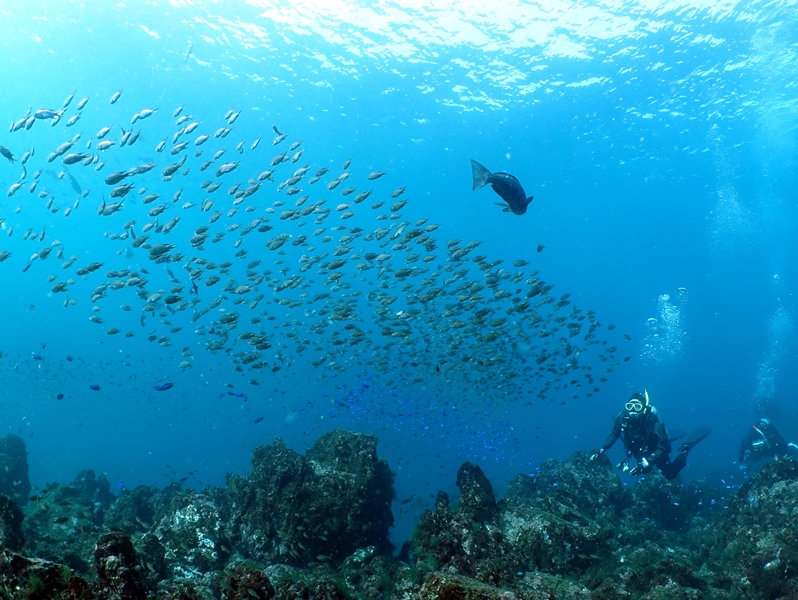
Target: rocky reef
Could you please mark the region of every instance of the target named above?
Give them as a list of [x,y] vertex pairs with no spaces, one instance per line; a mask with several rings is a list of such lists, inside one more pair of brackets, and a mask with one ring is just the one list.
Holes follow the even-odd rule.
[[27,504],[31,489],[29,478],[26,446],[21,437],[10,434],[0,440],[0,465],[5,466],[0,471],[0,494],[6,496],[22,507]]
[[142,486],[113,495],[106,477],[84,470],[69,484],[52,483],[23,500],[18,492],[30,489],[24,443],[13,435],[0,442],[0,471],[15,474],[0,496],[0,598],[127,599],[331,600],[378,599],[425,600],[557,600],[762,599],[798,597],[798,462],[777,460],[742,485],[679,484],[652,474],[626,487],[604,457],[592,464],[582,451],[563,461],[545,461],[535,475],[518,475],[498,502],[491,484],[477,464],[463,463],[455,477],[460,496],[454,501],[440,491],[433,505],[421,514],[411,540],[395,555],[387,536],[392,525],[393,476],[387,463],[377,455],[376,437],[336,430],[320,438],[303,457],[278,440],[254,451],[248,476],[229,475],[225,486],[194,491],[176,483],[161,489]]

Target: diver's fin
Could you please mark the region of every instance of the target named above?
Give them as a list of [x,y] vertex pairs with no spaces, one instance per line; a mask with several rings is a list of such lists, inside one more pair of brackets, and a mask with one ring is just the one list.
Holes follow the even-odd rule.
[[472,159],[471,161],[473,184],[472,191],[476,191],[487,185],[488,181],[491,176],[491,172],[478,162]]
[[668,432],[669,436],[668,442],[673,442],[680,439],[685,437],[688,433],[684,430],[678,429],[673,429]]
[[685,442],[680,445],[679,450],[679,454],[688,454],[692,448],[706,437],[712,431],[708,428],[702,428],[695,430],[690,434]]

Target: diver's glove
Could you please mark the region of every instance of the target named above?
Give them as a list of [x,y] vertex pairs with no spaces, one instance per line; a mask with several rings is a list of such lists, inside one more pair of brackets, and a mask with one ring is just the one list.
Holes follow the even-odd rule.
[[651,468],[647,460],[643,458],[638,465],[633,468],[630,472],[630,476],[636,477],[651,470]]
[[592,462],[596,460],[605,453],[605,450],[602,448],[595,453],[590,456],[590,461]]

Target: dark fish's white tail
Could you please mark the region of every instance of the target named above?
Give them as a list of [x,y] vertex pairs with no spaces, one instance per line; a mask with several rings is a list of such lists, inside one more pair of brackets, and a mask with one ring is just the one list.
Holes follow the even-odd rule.
[[471,161],[473,182],[472,190],[476,191],[488,184],[488,181],[491,176],[491,172],[478,162],[472,159]]

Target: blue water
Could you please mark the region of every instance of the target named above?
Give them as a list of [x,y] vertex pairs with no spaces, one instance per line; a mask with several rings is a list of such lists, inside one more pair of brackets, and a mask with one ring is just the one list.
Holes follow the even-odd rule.
[[[26,439],[33,483],[68,480],[90,467],[127,487],[187,479],[189,487],[223,483],[226,472],[247,473],[251,449],[280,437],[299,453],[334,426],[377,435],[380,453],[396,473],[398,542],[437,489],[452,491],[456,469],[465,459],[481,464],[500,494],[513,475],[533,472],[540,461],[599,446],[629,393],[646,387],[669,428],[713,427],[713,434],[692,453],[685,479],[731,473],[738,441],[756,415],[770,416],[789,441],[798,438],[794,400],[797,183],[796,8],[791,2],[674,2],[652,8],[643,3],[503,3],[501,10],[467,2],[246,2],[61,3],[4,1],[0,110],[9,125],[42,107],[58,110],[73,91],[75,96],[57,125],[40,119],[29,129],[0,135],[17,160],[33,147],[23,180],[20,165],[0,159],[0,189],[24,182],[13,196],[0,199],[0,250],[13,253],[0,267],[2,278],[2,429]],[[524,259],[545,281],[602,322],[599,338],[619,347],[616,358],[632,357],[608,372],[595,347],[579,363],[593,367],[599,392],[550,389],[541,401],[539,381],[503,378],[530,349],[522,344],[475,380],[469,363],[438,377],[431,366],[446,358],[433,342],[440,315],[417,326],[423,337],[379,364],[371,348],[332,345],[331,328],[299,354],[295,345],[320,318],[307,299],[330,288],[313,267],[304,304],[292,310],[270,301],[286,294],[261,284],[265,299],[251,312],[230,293],[219,307],[264,319],[258,326],[238,327],[218,354],[205,349],[212,316],[193,322],[194,307],[172,314],[162,305],[140,325],[142,301],[127,287],[90,300],[109,270],[148,270],[148,294],[172,287],[164,267],[171,268],[191,300],[186,262],[191,257],[234,262],[231,275],[241,286],[249,260],[282,279],[298,274],[298,255],[331,253],[337,241],[278,255],[264,247],[277,233],[307,234],[341,225],[373,229],[421,219],[436,225],[437,259],[429,268],[446,264],[446,240],[481,241],[475,251],[514,274],[513,261]],[[268,181],[230,217],[230,186],[258,176],[278,153],[300,139],[305,152],[297,163],[275,167],[278,184],[306,163],[312,168],[299,187],[333,210],[322,226],[278,219],[295,201]],[[501,211],[491,189],[472,192],[470,159],[517,176],[534,200],[523,217]],[[169,235],[153,233],[151,242],[174,243],[184,260],[158,266],[128,240],[115,240],[130,219],[141,236],[149,208],[168,203],[160,225],[177,215],[182,220]],[[369,294],[382,291],[376,269],[360,273],[351,257],[344,276],[356,296],[354,316],[375,348],[385,344]],[[158,167],[133,179],[134,189],[117,215],[98,216],[106,175],[152,161]],[[215,209],[223,214],[210,233],[264,216],[275,229],[240,237],[236,230],[198,252],[187,240]],[[259,329],[270,339],[266,369],[235,371],[234,353],[249,350],[237,333]],[[376,221],[369,204],[403,185],[408,202],[399,221]],[[48,153],[81,132],[72,151],[99,155],[105,167],[47,163]],[[350,222],[338,219],[341,188],[375,189]],[[226,139],[210,139],[196,158],[193,139],[222,127],[228,110],[242,111]],[[117,144],[133,115],[148,107],[159,111],[135,125],[142,133],[133,148]],[[212,195],[199,188],[223,161],[242,162]],[[182,155],[169,155],[174,132],[201,119]],[[191,172],[164,183],[161,170],[184,154]],[[220,295],[228,277],[211,289],[200,283],[198,311]],[[324,188],[349,158],[352,177],[333,192]],[[80,196],[60,173],[67,170],[87,194],[67,218],[63,210]],[[96,132],[110,124],[116,146],[98,153]],[[204,173],[199,164],[224,147],[228,152]],[[105,265],[83,279],[75,271],[95,260]],[[61,242],[46,260],[28,260],[56,240]],[[355,252],[382,250],[360,238],[350,244]],[[89,99],[76,125],[65,126],[84,97]],[[306,180],[322,166],[331,172],[313,187]],[[193,118],[179,126],[172,114],[180,105]],[[210,212],[180,206],[214,199]],[[147,207],[140,202],[144,190],[162,197]],[[309,362],[327,353],[338,369]],[[71,279],[66,293],[51,293],[52,284]],[[275,147],[273,125],[290,136]],[[388,173],[372,183],[364,176],[379,169]],[[467,281],[482,277],[472,262]],[[399,300],[390,314],[410,308]],[[27,191],[41,169],[37,190]]]

